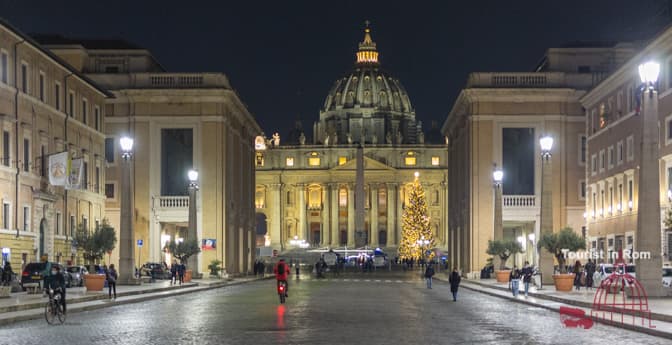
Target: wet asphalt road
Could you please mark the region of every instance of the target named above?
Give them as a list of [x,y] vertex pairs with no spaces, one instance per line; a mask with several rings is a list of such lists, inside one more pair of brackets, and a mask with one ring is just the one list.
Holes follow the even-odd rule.
[[433,344],[670,344],[669,340],[601,325],[588,330],[562,328],[558,313],[461,289],[457,302],[453,302],[447,283],[434,281],[433,289],[427,289],[418,274],[362,273],[319,280],[311,279],[291,280],[288,302],[280,306],[273,279],[196,293],[69,315],[65,325],[49,327],[43,319],[13,324],[0,328],[0,344],[144,344]]

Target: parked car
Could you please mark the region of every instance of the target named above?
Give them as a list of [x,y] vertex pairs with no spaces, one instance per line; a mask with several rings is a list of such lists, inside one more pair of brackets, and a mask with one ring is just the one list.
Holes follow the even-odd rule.
[[[614,265],[612,264],[603,264],[598,268],[601,274],[603,279],[610,275],[614,272]],[[625,272],[636,278],[636,269],[635,265],[630,264],[626,264],[628,265],[625,265]]]
[[66,270],[70,274],[71,278],[71,284],[74,286],[83,286],[84,282],[84,275],[89,273],[86,267],[82,266],[68,266]]
[[156,279],[170,279],[171,277],[170,269],[166,265],[162,263],[146,263],[140,268],[141,275],[146,276],[152,276]]
[[672,267],[667,266],[669,267],[663,267],[662,272],[662,280],[663,286],[668,287],[672,287]]
[[[21,276],[21,286],[24,291],[29,287],[42,287],[43,283],[43,276],[42,274],[45,268],[45,263],[41,262],[34,262],[28,264],[25,266]],[[62,264],[56,263],[52,263],[52,266],[56,266],[60,267],[61,272],[63,272],[66,284],[66,288],[72,286],[72,277]]]

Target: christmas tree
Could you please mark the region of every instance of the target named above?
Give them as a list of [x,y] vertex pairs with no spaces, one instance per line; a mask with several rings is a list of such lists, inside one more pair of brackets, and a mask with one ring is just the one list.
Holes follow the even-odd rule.
[[414,182],[412,183],[409,191],[408,202],[405,206],[402,216],[402,230],[401,239],[398,250],[400,259],[412,259],[417,260],[424,257],[423,250],[429,250],[434,248],[436,244],[430,226],[430,219],[423,189],[418,179],[418,173],[416,173]]

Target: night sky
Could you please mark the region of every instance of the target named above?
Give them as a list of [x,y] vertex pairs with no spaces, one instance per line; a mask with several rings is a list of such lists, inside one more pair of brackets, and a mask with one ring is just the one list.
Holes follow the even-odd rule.
[[167,70],[177,72],[224,72],[268,136],[275,130],[286,136],[296,119],[301,119],[305,130],[309,133],[333,81],[349,72],[354,63],[357,45],[362,39],[365,20],[370,20],[373,38],[377,43],[383,68],[398,78],[407,89],[418,118],[428,130],[431,120],[443,123],[469,72],[479,71],[530,71],[542,57],[546,48],[578,41],[616,41],[648,39],[670,22],[669,1],[659,0],[465,1],[302,1],[150,1],[146,0],[120,1],[70,0],[64,1],[0,0],[0,15],[25,33],[55,33],[77,38],[121,38],[149,49]]

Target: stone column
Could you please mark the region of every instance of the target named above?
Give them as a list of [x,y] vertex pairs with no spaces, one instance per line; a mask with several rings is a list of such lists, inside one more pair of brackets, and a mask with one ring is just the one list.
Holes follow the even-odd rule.
[[369,186],[370,192],[370,203],[371,201],[369,220],[370,218],[370,231],[371,235],[370,238],[369,245],[373,247],[377,247],[379,243],[378,232],[378,184],[373,184]]
[[402,220],[403,210],[402,203],[403,205],[402,192],[404,185],[402,184],[398,184],[396,190],[397,188],[396,197],[396,218],[395,216],[396,222],[395,235],[397,246],[401,240]]
[[282,192],[281,190],[282,184],[276,183],[278,184],[270,184],[269,186],[271,191],[270,196],[270,203],[265,207],[270,207],[271,209],[270,227],[267,229],[270,233],[271,243],[272,247],[277,248],[278,246],[282,249],[282,240],[281,233],[282,221],[281,212]]
[[347,185],[348,199],[348,210],[347,214],[348,218],[348,228],[347,230],[348,234],[347,243],[348,247],[354,247],[355,243],[355,218],[354,191],[354,187],[351,183]]
[[649,297],[659,297],[666,296],[669,291],[664,291],[661,282],[661,270],[662,264],[661,249],[661,230],[659,166],[659,140],[658,95],[656,90],[648,87],[642,94],[642,106],[641,115],[642,128],[640,146],[640,165],[638,182],[637,205],[637,229],[635,241],[635,247],[638,252],[643,253],[647,252],[651,255],[650,259],[636,260],[637,270],[637,278]]
[[329,205],[328,190],[326,185],[322,185],[321,188],[322,195],[321,202],[321,224],[320,245],[323,247],[328,246],[330,237],[330,231],[329,212],[330,210]]
[[386,183],[387,201],[387,246],[395,246],[399,244],[400,239],[396,237],[396,233],[395,226],[397,216],[396,213],[396,205],[395,201],[396,191],[396,183]]
[[336,183],[330,183],[329,186],[331,194],[330,202],[331,218],[331,246],[336,247],[340,245],[339,240],[340,242],[339,215],[339,185]]
[[306,209],[305,188],[305,184],[297,184],[296,187],[298,196],[298,200],[297,207],[299,208],[299,212],[297,228],[297,232],[299,235],[299,239],[303,239],[307,241],[309,240],[306,223],[307,222],[306,215]]

